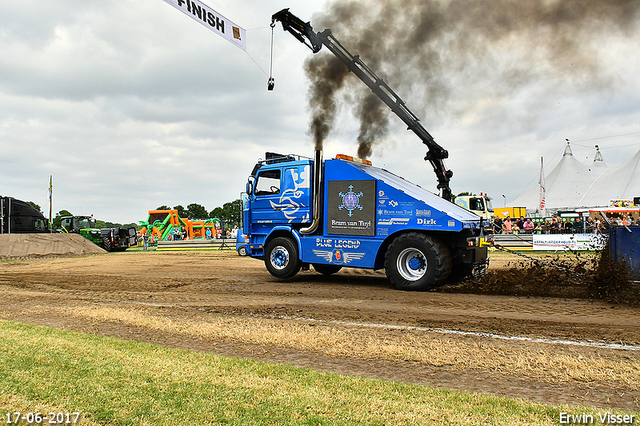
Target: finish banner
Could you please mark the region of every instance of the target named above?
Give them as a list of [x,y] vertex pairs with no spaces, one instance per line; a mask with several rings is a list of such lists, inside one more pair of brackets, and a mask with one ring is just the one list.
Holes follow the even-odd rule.
[[198,0],[163,0],[192,18],[238,47],[246,51],[246,31],[220,14]]

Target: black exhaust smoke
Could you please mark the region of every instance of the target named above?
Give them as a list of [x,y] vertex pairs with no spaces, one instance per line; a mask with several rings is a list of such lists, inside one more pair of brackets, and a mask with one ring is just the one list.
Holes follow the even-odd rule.
[[[550,81],[560,85],[571,84],[582,90],[599,90],[612,84],[615,77],[608,76],[602,69],[602,52],[596,49],[594,42],[612,37],[638,38],[638,23],[640,15],[640,0],[495,0],[490,2],[481,0],[386,0],[348,1],[331,2],[326,13],[315,16],[312,23],[317,32],[329,27],[336,37],[352,54],[356,54],[402,96],[410,94],[408,102],[412,108],[422,107],[428,117],[460,117],[477,108],[488,99],[499,103],[500,99],[512,98],[518,89],[535,82]],[[305,71],[311,83],[308,99],[311,112],[310,133],[318,150],[334,125],[335,117],[342,103],[354,104],[353,111],[360,123],[358,156],[370,157],[374,147],[388,132],[388,109],[353,76],[349,76],[347,68],[328,52],[322,51],[305,62]],[[483,93],[474,97],[475,92]]]

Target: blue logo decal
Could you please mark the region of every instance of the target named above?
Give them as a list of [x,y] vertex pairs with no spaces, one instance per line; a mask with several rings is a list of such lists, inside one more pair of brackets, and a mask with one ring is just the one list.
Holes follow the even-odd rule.
[[337,208],[340,210],[345,209],[348,211],[348,215],[350,218],[353,214],[353,210],[363,210],[363,206],[360,205],[360,197],[364,195],[362,191],[356,194],[353,190],[353,185],[349,185],[349,191],[346,193],[341,192],[338,194],[342,199],[342,204]]

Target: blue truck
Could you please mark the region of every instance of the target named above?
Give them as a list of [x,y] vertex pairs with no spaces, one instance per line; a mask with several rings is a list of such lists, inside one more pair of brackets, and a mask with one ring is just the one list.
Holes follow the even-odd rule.
[[443,284],[457,277],[483,274],[487,265],[487,248],[482,245],[481,219],[475,214],[367,161],[341,155],[325,161],[320,151],[316,151],[314,158],[269,153],[256,165],[247,183],[247,196],[244,206],[244,233],[248,235],[247,253],[252,257],[264,260],[267,270],[276,278],[287,279],[312,266],[319,273],[332,274],[344,267],[363,268],[378,270],[384,268],[388,278],[400,290],[426,290]]
[[318,33],[308,24],[284,9],[272,16],[272,28],[278,20],[283,28],[316,53],[324,46],[377,95],[429,148],[424,160],[430,161],[438,181],[439,196],[388,171],[373,166],[369,161],[342,155],[325,161],[320,150],[315,151],[313,158],[266,153],[265,158],[257,163],[248,180],[243,212],[243,233],[248,234],[247,253],[252,257],[264,260],[267,270],[278,279],[290,279],[302,269],[313,268],[321,274],[337,273],[342,267],[384,269],[388,278],[400,290],[427,290],[462,277],[483,275],[489,262],[483,236],[483,218],[453,203],[449,183],[453,173],[443,164],[449,153],[437,143],[394,91],[356,56],[352,55],[328,30]]

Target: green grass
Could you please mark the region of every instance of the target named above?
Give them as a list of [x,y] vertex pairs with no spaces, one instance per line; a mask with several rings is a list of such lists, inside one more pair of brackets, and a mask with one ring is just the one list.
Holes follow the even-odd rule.
[[144,425],[403,425],[433,424],[454,425],[474,424],[536,425],[559,424],[560,412],[597,414],[595,410],[534,404],[524,401],[430,388],[422,386],[322,373],[309,369],[217,356],[212,354],[170,348],[7,321],[0,322],[0,422],[5,424],[7,411],[81,412],[84,417],[83,424]]

